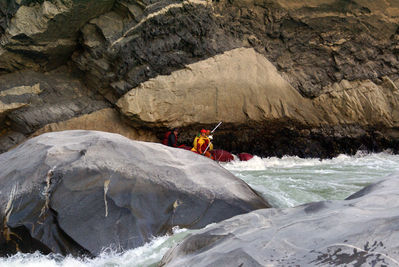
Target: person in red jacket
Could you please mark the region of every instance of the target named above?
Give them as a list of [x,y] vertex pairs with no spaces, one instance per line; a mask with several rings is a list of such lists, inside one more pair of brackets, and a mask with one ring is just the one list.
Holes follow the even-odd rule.
[[178,129],[176,128],[174,128],[168,138],[168,146],[174,147],[178,147],[177,143],[178,141]]
[[165,135],[164,139],[162,143],[165,145],[173,147],[178,147],[177,142],[178,144],[178,128],[175,128],[170,131],[168,131]]

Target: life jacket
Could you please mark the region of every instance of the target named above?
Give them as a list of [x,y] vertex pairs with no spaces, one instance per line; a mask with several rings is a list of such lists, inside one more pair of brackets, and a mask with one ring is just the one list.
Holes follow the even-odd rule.
[[[207,148],[209,143],[210,143],[210,139],[207,137],[201,137],[203,136],[199,137],[198,141],[197,142],[197,146],[195,148],[198,153],[203,153],[206,149]],[[213,145],[211,144],[208,149],[208,150],[212,147],[213,149]]]
[[173,132],[169,131],[167,133],[166,131],[164,138],[162,142],[162,144],[167,145],[168,145],[168,141],[169,135]]
[[195,138],[193,142],[193,147],[196,148],[197,146],[198,141],[201,135],[199,133]]

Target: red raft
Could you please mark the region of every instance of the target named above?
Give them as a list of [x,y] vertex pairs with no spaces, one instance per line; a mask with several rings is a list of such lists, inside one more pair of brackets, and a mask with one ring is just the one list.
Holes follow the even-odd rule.
[[183,149],[187,150],[191,150],[192,148],[192,147],[185,145],[181,145],[177,147]]
[[248,153],[241,153],[239,154],[238,155],[239,159],[241,160],[239,161],[247,161],[253,158],[253,155],[252,155]]
[[[234,156],[229,152],[221,149],[215,149],[211,151],[210,152],[214,158],[214,160],[221,162],[229,162],[234,160]],[[247,161],[253,158],[253,155],[252,155],[248,153],[242,153],[238,154],[238,159],[239,157],[240,161]],[[191,150],[191,147],[189,146],[184,145],[180,145],[179,148],[187,150]]]
[[229,162],[233,160],[234,160],[234,156],[230,153],[224,150],[220,149],[215,149],[211,151],[211,153],[214,158],[214,160],[222,162]]

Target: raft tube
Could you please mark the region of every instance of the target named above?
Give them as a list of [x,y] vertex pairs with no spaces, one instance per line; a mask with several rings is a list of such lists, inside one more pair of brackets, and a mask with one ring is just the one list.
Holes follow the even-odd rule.
[[211,151],[211,153],[214,158],[214,160],[222,162],[229,162],[233,160],[234,160],[234,156],[230,153],[224,150],[220,149],[215,149]]
[[253,155],[252,155],[248,153],[242,153],[238,154],[238,159],[239,157],[240,161],[247,161],[253,158]]

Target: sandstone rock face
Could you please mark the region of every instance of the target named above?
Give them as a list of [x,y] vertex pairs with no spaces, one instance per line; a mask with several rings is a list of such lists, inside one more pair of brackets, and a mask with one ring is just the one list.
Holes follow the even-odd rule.
[[122,121],[119,113],[115,110],[111,108],[107,108],[100,110],[64,121],[48,124],[43,127],[35,132],[32,136],[37,136],[48,132],[52,132],[70,130],[88,130],[105,131],[122,135],[130,139],[142,141],[157,142],[159,141],[155,135],[151,131],[133,128],[128,125]]
[[239,48],[203,61],[189,65],[183,70],[176,71],[167,76],[159,76],[144,83],[133,89],[117,102],[122,113],[131,118],[158,126],[173,126],[177,127],[186,126],[198,121],[210,124],[222,120],[226,123],[241,123],[245,121],[260,121],[286,118],[305,123],[309,121],[316,123],[315,109],[310,100],[304,98],[280,76],[274,66],[263,56],[251,49]]
[[399,127],[399,113],[396,108],[399,103],[399,90],[393,82],[387,77],[383,77],[383,82],[378,85],[369,80],[352,82],[344,80],[325,89],[324,93],[312,100],[303,97],[285,80],[279,74],[276,69],[265,57],[251,49],[239,48],[203,61],[189,65],[183,70],[174,72],[167,76],[159,76],[148,81],[133,89],[117,102],[122,113],[133,120],[141,121],[158,126],[167,126],[179,127],[186,126],[198,121],[205,123],[215,123],[221,120],[225,122],[238,124],[247,121],[260,121],[282,119],[289,119],[305,125],[316,126],[321,124],[330,125],[347,125],[354,124],[391,127]]
[[320,113],[321,117],[325,119],[327,123],[335,125],[342,124],[353,124],[357,123],[363,125],[384,126],[387,128],[398,127],[399,119],[399,112],[397,108],[399,104],[399,90],[395,84],[387,77],[383,77],[383,82],[378,85],[369,80],[348,82],[347,80],[343,80],[338,84],[334,84],[329,92],[325,93],[314,99],[314,105],[321,109]]
[[[116,102],[122,113],[132,121],[160,127],[187,127],[196,122],[212,125],[222,120],[227,133],[219,129],[217,142],[227,149],[239,152],[234,146],[235,140],[239,140],[241,150],[254,151],[258,153],[276,153],[281,143],[292,148],[303,146],[299,151],[283,150],[276,155],[293,154],[310,153],[314,156],[324,157],[323,139],[332,135],[337,139],[348,138],[329,150],[337,153],[346,147],[347,151],[360,149],[363,143],[371,147],[378,146],[367,131],[372,128],[381,130],[379,139],[382,144],[386,137],[394,139],[393,133],[386,130],[399,127],[399,115],[396,109],[399,99],[399,91],[395,84],[387,77],[383,77],[383,81],[377,84],[369,80],[351,82],[344,80],[324,89],[321,95],[313,99],[305,98],[294,89],[265,57],[252,49],[239,48],[200,62],[187,65],[185,69],[173,72],[167,76],[159,76],[148,81],[133,89]],[[285,129],[284,125],[295,125],[303,130],[296,133],[291,129]],[[246,123],[246,129],[239,126]],[[190,132],[192,137],[196,132]],[[361,142],[352,142],[357,139]]]
[[0,242],[1,254],[39,250],[45,253],[77,254],[82,253],[98,255],[104,247],[110,247],[120,250],[133,248],[142,245],[155,235],[164,235],[175,226],[190,228],[201,228],[212,222],[216,222],[257,209],[270,206],[246,184],[213,161],[186,150],[173,148],[158,144],[134,141],[116,134],[92,131],[65,131],[54,133],[48,133],[29,140],[15,149],[0,155],[0,180],[1,186],[0,203],[1,231]]
[[397,226],[399,195],[399,178],[397,174],[388,179],[367,187],[343,201],[327,201],[307,204],[287,209],[264,209],[237,216],[206,228],[186,238],[164,256],[161,266],[287,266],[291,265],[308,266],[347,266],[397,265],[399,261],[399,234],[397,230]]
[[[0,116],[3,117],[14,110],[18,109],[24,106],[28,105],[30,100],[33,95],[37,95],[41,93],[40,84],[34,84],[36,85],[28,86],[23,86],[25,85],[15,87],[1,91],[0,93],[0,97],[4,100],[0,102]],[[14,97],[25,96],[23,95],[28,95],[19,103],[9,103],[11,102],[6,100]]]

